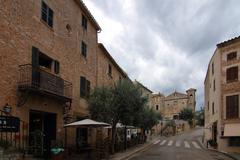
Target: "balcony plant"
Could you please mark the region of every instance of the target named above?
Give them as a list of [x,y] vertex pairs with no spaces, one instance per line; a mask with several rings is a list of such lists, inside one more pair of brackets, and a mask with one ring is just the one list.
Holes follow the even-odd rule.
[[0,140],[0,148],[3,148],[4,150],[8,149],[11,145],[10,142],[9,142],[5,140]]

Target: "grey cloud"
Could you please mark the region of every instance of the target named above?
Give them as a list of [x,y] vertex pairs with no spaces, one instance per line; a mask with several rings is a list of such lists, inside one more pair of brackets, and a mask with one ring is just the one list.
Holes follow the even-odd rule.
[[[203,85],[208,63],[213,53],[217,43],[239,35],[240,33],[240,25],[239,21],[240,11],[239,9],[240,5],[240,0],[187,0],[134,0],[130,1],[116,0],[83,0],[90,1],[103,12],[106,17],[121,23],[124,28],[122,33],[111,42],[109,42],[107,47],[113,56],[123,69],[125,69],[132,79],[138,79],[151,89],[158,92],[163,92],[165,95],[170,93],[176,89],[183,92],[190,87],[197,88],[197,103],[199,107],[203,106]],[[132,8],[134,17],[128,17],[125,13],[124,7],[126,2],[135,2],[135,8]],[[140,58],[144,60],[148,68],[139,67],[139,62],[136,62],[136,58]],[[155,39],[160,39],[164,41],[164,46],[160,46],[159,42]],[[98,20],[93,10],[91,10],[94,17]],[[161,47],[167,46],[167,50]],[[104,33],[108,32],[103,28]],[[178,59],[184,57],[186,59]]]

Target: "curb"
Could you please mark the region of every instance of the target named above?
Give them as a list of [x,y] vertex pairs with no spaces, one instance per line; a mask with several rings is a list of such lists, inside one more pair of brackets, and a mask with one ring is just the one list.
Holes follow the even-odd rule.
[[231,155],[227,152],[217,150],[217,149],[208,148],[201,142],[202,141],[198,139],[198,140],[201,145],[205,150],[217,152],[225,155],[233,159],[234,160],[240,160],[235,157]]
[[151,143],[149,144],[145,146],[144,146],[138,150],[134,152],[133,152],[128,155],[124,157],[119,159],[120,160],[127,160],[133,157],[135,157],[133,156],[139,153],[141,153],[145,151],[153,145],[155,144]]
[[209,149],[211,148],[207,149],[208,150],[216,152],[221,153],[233,159],[234,160],[240,160],[231,155],[227,152],[221,151],[214,149]]
[[[135,151],[132,152],[125,156],[123,156],[118,159],[115,159],[118,160],[127,160],[133,157],[135,157],[133,156],[137,154],[145,151],[152,146],[153,146],[155,141],[151,141],[151,142],[148,143],[150,144],[147,144],[141,147]],[[115,160],[114,158],[112,159],[109,160]]]

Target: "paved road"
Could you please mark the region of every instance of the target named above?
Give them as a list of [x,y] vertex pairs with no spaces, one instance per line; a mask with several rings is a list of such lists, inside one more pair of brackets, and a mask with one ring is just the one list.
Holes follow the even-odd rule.
[[132,158],[130,159],[133,160],[232,160],[232,159],[222,154],[212,151],[208,151],[204,149],[199,141],[203,132],[202,128],[198,128],[193,131],[180,135],[167,138],[166,137],[161,138],[155,142],[153,146],[149,149],[146,151],[139,154]]

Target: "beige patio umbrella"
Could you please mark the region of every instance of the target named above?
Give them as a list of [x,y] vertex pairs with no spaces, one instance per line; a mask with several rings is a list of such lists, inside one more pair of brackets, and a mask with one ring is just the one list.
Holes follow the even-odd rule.
[[110,124],[102,122],[98,122],[90,119],[86,119],[82,120],[71,123],[64,125],[64,127],[78,127],[76,128],[81,127],[103,127],[110,126]]
[[64,125],[65,129],[65,147],[66,147],[67,141],[67,131],[66,129],[69,127],[81,128],[82,127],[91,127],[95,128],[102,127],[110,126],[110,124],[102,122],[98,122],[90,119],[85,119],[83,120],[82,120],[74,122]]

